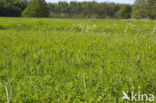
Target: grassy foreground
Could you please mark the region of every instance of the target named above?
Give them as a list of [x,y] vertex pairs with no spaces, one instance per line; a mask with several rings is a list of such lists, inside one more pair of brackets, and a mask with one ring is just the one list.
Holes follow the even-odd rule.
[[77,103],[81,102],[88,103],[129,103],[125,100],[121,100],[123,91],[127,92],[130,96],[131,91],[149,94],[156,94],[156,23],[153,21],[130,21],[108,20],[81,20],[71,19],[73,20],[65,19],[46,19],[42,18],[38,19],[34,18],[0,18],[0,103],[8,102],[13,103]]

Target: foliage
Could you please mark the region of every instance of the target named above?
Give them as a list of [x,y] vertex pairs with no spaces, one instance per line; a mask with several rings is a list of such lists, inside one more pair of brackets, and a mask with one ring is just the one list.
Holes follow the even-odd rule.
[[27,7],[23,12],[22,15],[26,17],[48,17],[49,15],[47,4],[46,4],[45,0],[33,0],[31,1],[30,1]]
[[149,17],[153,19],[156,19],[156,0],[148,0],[148,7],[149,13]]
[[[69,2],[69,3],[65,1],[61,1],[57,3],[46,3],[45,0],[0,0],[0,16],[9,16],[13,17],[16,16],[20,16],[22,15],[26,17],[48,17],[48,16],[56,18],[126,18],[134,18],[139,19],[143,18],[148,19],[155,19],[156,17],[156,0],[136,0],[136,1],[133,5],[123,4],[112,3],[102,2],[94,2],[96,1],[88,2],[79,2],[73,1]],[[27,8],[27,6],[29,2],[29,6]]]
[[0,16],[8,16],[9,18],[9,16],[13,17],[17,16],[15,17],[21,16],[22,11],[26,8],[26,2],[22,1],[18,1],[8,0],[0,0]]
[[147,4],[146,0],[136,0],[136,1],[133,7],[132,12],[132,17],[139,19],[142,18],[148,18],[148,15]]
[[118,15],[121,19],[122,18],[127,19],[131,17],[131,6],[129,5],[125,5],[119,10]]
[[141,18],[148,18],[155,19],[156,17],[156,11],[155,13],[156,9],[156,0],[136,0],[135,4],[133,6],[132,13],[132,17],[140,19]]
[[117,13],[120,9],[121,6],[125,4],[106,3],[101,2],[103,3],[92,2],[78,2],[72,1],[68,4],[67,2],[59,2],[58,4],[54,4],[50,3],[48,5],[50,12],[51,15],[49,16],[56,17],[56,16],[60,17],[60,14],[65,14],[67,18],[68,17],[72,17],[85,18],[93,18],[91,17],[98,18],[107,18],[105,17],[115,18],[117,17]]

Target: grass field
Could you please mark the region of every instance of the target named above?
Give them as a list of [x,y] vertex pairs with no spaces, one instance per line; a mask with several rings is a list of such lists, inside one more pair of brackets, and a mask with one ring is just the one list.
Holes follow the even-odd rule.
[[9,103],[81,103],[79,102],[88,103],[129,103],[129,101],[121,100],[123,90],[130,96],[131,91],[149,94],[156,94],[156,22],[152,21],[127,21],[115,20],[77,19],[61,19],[39,18],[41,19],[33,18],[0,18],[0,103],[8,102]]

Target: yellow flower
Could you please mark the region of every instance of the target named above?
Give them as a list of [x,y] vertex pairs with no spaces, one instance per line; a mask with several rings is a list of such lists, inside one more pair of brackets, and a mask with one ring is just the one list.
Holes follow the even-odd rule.
[[125,92],[129,93],[129,91],[127,91]]
[[138,90],[139,89],[142,87],[138,86]]
[[135,88],[133,85],[132,89],[136,89]]

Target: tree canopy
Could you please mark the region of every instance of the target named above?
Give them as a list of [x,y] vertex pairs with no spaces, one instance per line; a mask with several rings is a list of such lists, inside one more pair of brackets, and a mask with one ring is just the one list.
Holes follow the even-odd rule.
[[112,3],[100,2],[101,3],[93,1],[91,2],[84,1],[86,2],[79,2],[73,1],[69,2],[69,3],[65,1],[61,1],[57,3],[46,3],[45,0],[0,0],[0,16],[4,16],[17,17],[21,16],[28,17],[48,17],[48,16],[52,17],[63,18],[125,18],[123,19],[131,18],[135,18],[139,19],[144,18],[156,19],[156,0],[136,0],[134,4],[133,5],[123,4]]
[[153,19],[156,19],[156,0],[148,0],[148,4],[147,5],[148,7],[149,17]]
[[46,0],[33,0],[31,1],[30,1],[27,7],[23,12],[22,15],[26,17],[48,17],[49,15],[47,4],[45,1]]
[[24,1],[20,0],[0,0],[0,16],[4,16],[11,17],[9,16],[14,17],[22,16],[21,15],[22,11],[26,8],[26,2],[23,0]]
[[132,17],[135,18],[139,18],[137,19],[144,18],[149,18],[153,19],[156,18],[156,0],[136,0],[135,3],[132,8]]

